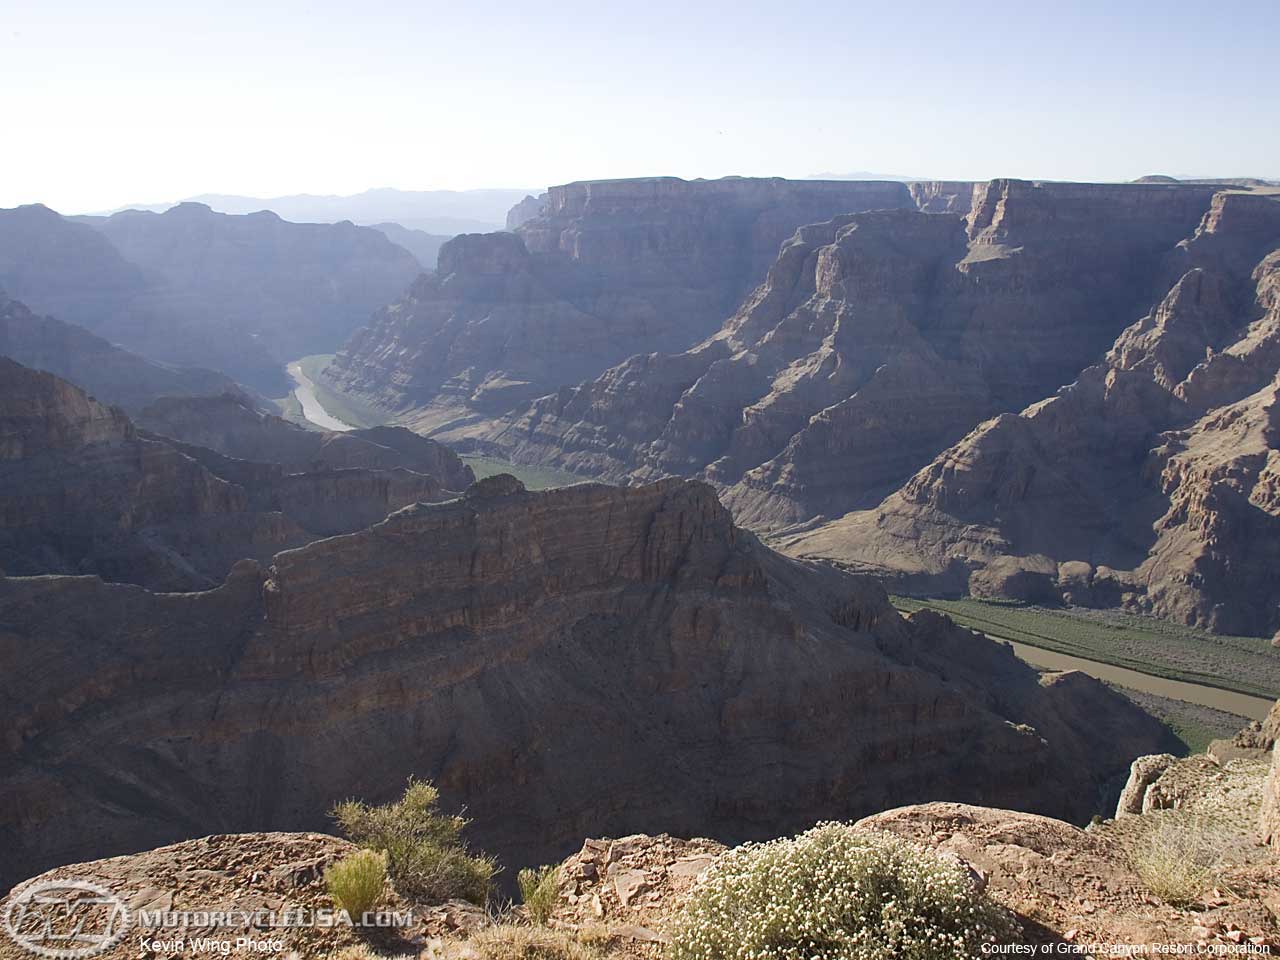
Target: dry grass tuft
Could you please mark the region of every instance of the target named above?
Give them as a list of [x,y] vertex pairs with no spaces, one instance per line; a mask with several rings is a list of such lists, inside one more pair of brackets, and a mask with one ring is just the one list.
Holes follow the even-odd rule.
[[520,871],[517,878],[523,902],[533,923],[537,925],[545,925],[557,901],[558,894],[559,866],[544,866],[537,868],[525,868]]
[[542,927],[506,924],[488,927],[472,936],[469,943],[481,960],[601,960],[603,954],[565,932]]
[[1165,902],[1174,905],[1183,905],[1195,902],[1214,886],[1224,867],[1223,854],[1225,843],[1221,828],[1208,818],[1171,810],[1150,812],[1143,815],[1142,829],[1130,844],[1129,855],[1134,871],[1151,892]]
[[365,849],[356,852],[327,868],[323,875],[330,895],[336,904],[350,915],[353,924],[360,924],[364,914],[374,908],[384,897],[386,874],[386,856],[380,853]]

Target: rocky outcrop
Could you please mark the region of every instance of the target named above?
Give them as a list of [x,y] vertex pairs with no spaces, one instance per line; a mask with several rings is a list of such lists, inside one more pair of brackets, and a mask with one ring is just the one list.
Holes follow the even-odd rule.
[[[587,840],[560,865],[546,925],[524,924],[523,906],[501,916],[458,901],[433,906],[410,901],[388,884],[383,912],[399,925],[360,935],[346,925],[252,927],[256,910],[277,918],[331,909],[322,880],[322,869],[353,849],[349,843],[316,833],[255,833],[211,836],[132,855],[61,867],[32,879],[41,884],[89,878],[130,909],[128,935],[99,955],[111,960],[137,957],[141,940],[165,950],[174,937],[226,940],[248,952],[238,939],[279,944],[274,950],[308,958],[332,956],[357,943],[365,954],[369,938],[391,956],[414,952],[454,960],[484,956],[605,956],[622,960],[657,960],[669,953],[671,927],[708,870],[713,870],[726,847],[708,839],[639,834]],[[1053,818],[966,804],[936,802],[884,810],[853,825],[855,831],[892,834],[933,849],[940,860],[961,866],[977,889],[1014,916],[1014,934],[1005,945],[1023,953],[1098,954],[1117,944],[1134,945],[1134,952],[1186,955],[1220,954],[1271,955],[1279,946],[1280,891],[1272,865],[1232,870],[1199,901],[1181,910],[1154,897],[1132,870],[1130,854],[1110,823],[1084,830]],[[182,931],[158,926],[164,911],[184,911],[192,926]],[[6,938],[0,938],[0,957],[11,960],[30,955]],[[200,926],[206,909],[228,916],[222,928]],[[29,886],[23,883],[0,906],[26,901]],[[38,931],[39,913],[32,909],[26,930]],[[495,940],[512,944],[506,953],[495,949]]]
[[548,195],[544,193],[537,196],[527,195],[510,209],[506,216],[506,230],[514,231],[528,222],[542,215],[545,211]]
[[1164,259],[1195,227],[1211,204],[1211,187],[1046,184],[995,180],[975,188],[969,217],[904,210],[866,212],[804,227],[785,245],[764,282],[715,336],[682,355],[634,357],[595,380],[538,400],[516,416],[455,431],[521,462],[552,464],[585,475],[636,481],[670,474],[699,475],[718,485],[740,522],[768,532],[874,504],[988,416],[1020,408],[1078,376],[1147,305],[1165,270]]
[[1141,757],[1134,760],[1130,770],[1130,774],[1116,807],[1116,817],[1139,815],[1149,810],[1148,795],[1149,789],[1178,759],[1171,754],[1160,754]]
[[985,422],[937,457],[875,508],[858,511],[792,539],[786,549],[802,554],[837,557],[858,567],[885,571],[904,590],[943,590],[1095,606],[1115,605],[1225,632],[1269,636],[1280,623],[1280,504],[1276,494],[1280,454],[1280,299],[1280,203],[1266,196],[1218,193],[1194,235],[1167,254],[1162,264],[1168,286],[1152,310],[1120,333],[1102,362],[1084,369],[1072,383],[1015,415],[1005,413]]
[[577,847],[582,836],[658,829],[730,839],[766,838],[828,817],[855,817],[897,802],[940,796],[1027,808],[1083,819],[1095,810],[1102,787],[1137,755],[1165,748],[1168,731],[1103,685],[1075,673],[1042,678],[1003,647],[927,612],[902,620],[877,585],[827,567],[781,558],[738,529],[707,485],[678,479],[630,489],[587,484],[534,494],[501,476],[477,484],[464,499],[408,507],[366,530],[276,554],[269,567],[239,563],[221,587],[201,593],[163,594],[89,577],[0,578],[0,835],[10,881],[49,866],[221,830],[320,827],[331,802],[354,795],[380,801],[398,793],[409,773],[435,780],[449,806],[467,805],[474,842],[512,864],[544,863]]
[[[1280,837],[1280,779],[1275,749],[1276,734],[1280,729],[1280,702],[1276,703],[1265,720],[1251,722],[1231,741],[1214,741],[1206,753],[1178,759],[1168,755],[1147,756],[1136,759],[1116,810],[1117,825],[1131,825],[1134,817],[1160,811],[1177,811],[1209,824],[1224,834],[1217,842],[1224,854],[1238,854],[1245,860],[1256,859],[1256,842],[1275,845]],[[1280,918],[1280,899],[1276,899],[1277,914]]]
[[213,371],[195,367],[174,367],[153,362],[111,344],[81,327],[48,317],[35,316],[22,302],[9,299],[0,290],[0,353],[27,367],[47,371],[82,388],[102,402],[120,406],[133,413],[159,397],[196,396],[224,393],[243,393],[233,380]]
[[[140,584],[159,590],[205,589],[221,582],[233,564],[244,557],[266,559],[279,550],[364,527],[411,503],[451,496],[437,477],[405,469],[339,469],[325,465],[322,455],[303,472],[290,473],[279,464],[233,460],[201,447],[179,444],[138,430],[121,409],[103,405],[64,380],[0,358],[0,569],[12,575],[93,574],[106,580]],[[389,460],[420,461],[369,442]]]
[[[126,910],[112,922],[127,925],[119,941],[94,954],[115,960],[151,953],[175,955],[195,953],[191,941],[215,943],[226,940],[240,948],[236,952],[252,953],[244,941],[267,944],[265,952],[291,952],[311,958],[362,942],[350,925],[288,924],[287,912],[312,920],[318,912],[336,910],[325,889],[324,870],[356,850],[355,845],[335,837],[314,833],[263,833],[208,836],[112,859],[66,865],[31,879],[36,884],[91,883],[118,899]],[[0,937],[0,957],[10,960],[32,955],[7,936]],[[117,930],[81,908],[83,927],[97,935]],[[404,912],[405,907],[393,893],[381,910]],[[23,899],[26,884],[13,890],[4,905]],[[278,922],[266,928],[254,923],[271,914]],[[237,919],[219,924],[210,911]],[[36,932],[18,922],[17,929],[29,935]],[[179,914],[191,922],[184,925],[173,924]],[[57,891],[70,896],[78,892],[72,887]],[[143,942],[157,945],[149,951],[141,946]],[[405,938],[420,931],[404,929]]]
[[473,471],[445,446],[400,427],[381,427],[338,432],[310,430],[257,410],[244,398],[230,393],[213,396],[180,398],[166,397],[151,403],[137,415],[135,423],[149,431],[181,442],[207,448],[234,459],[280,464],[293,473],[311,470],[362,468],[373,470],[402,469],[434,477],[444,489],[461,491],[476,480]]
[[1280,850],[1280,747],[1276,747],[1280,739],[1280,703],[1279,701],[1257,731],[1251,731],[1254,735],[1248,739],[1254,743],[1265,743],[1268,738],[1271,742],[1270,768],[1264,786],[1259,821],[1259,831],[1262,841]]
[[1133,870],[1130,842],[1119,826],[1139,827],[1146,818],[1132,817],[1086,831],[1054,819],[1010,811],[950,803],[930,803],[884,811],[858,822],[859,829],[884,830],[928,845],[945,855],[955,857],[985,880],[986,894],[1016,915],[1027,944],[1046,944],[1040,952],[1083,955],[1105,951],[1114,944],[1157,945],[1147,952],[1192,953],[1271,952],[1280,944],[1275,923],[1280,900],[1273,869],[1236,863],[1224,868],[1218,889],[1207,890],[1193,910],[1180,910],[1153,896]]
[[550,188],[541,215],[520,224],[515,233],[460,236],[442,248],[437,277],[420,279],[404,299],[382,311],[354,335],[324,375],[339,387],[401,413],[405,422],[425,432],[499,413],[568,384],[588,379],[637,352],[684,350],[714,331],[754,283],[760,282],[782,243],[799,225],[850,211],[914,206],[903,184],[743,179],[689,182],[673,178],[574,183]]

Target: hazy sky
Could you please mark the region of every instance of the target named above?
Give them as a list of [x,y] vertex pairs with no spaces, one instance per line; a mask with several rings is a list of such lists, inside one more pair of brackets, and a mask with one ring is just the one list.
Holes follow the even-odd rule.
[[353,193],[378,185],[414,189],[544,185],[576,179],[635,176],[804,175],[861,170],[970,179],[1008,176],[1122,180],[1148,173],[1280,176],[1280,134],[1275,75],[1280,2],[1182,2],[941,3],[769,2],[519,3],[502,0],[287,2],[99,0],[0,0],[0,206],[39,201],[68,213],[217,192],[267,196],[298,192]]

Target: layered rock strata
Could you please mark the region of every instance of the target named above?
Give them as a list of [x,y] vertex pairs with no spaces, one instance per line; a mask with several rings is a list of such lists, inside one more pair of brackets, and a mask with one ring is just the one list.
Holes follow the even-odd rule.
[[0,570],[13,575],[94,574],[106,580],[141,584],[159,590],[205,589],[221,582],[236,561],[248,557],[266,560],[278,550],[364,527],[413,502],[446,498],[451,494],[437,477],[407,469],[338,469],[318,461],[304,472],[290,472],[280,464],[232,459],[201,447],[181,444],[139,430],[119,408],[105,406],[67,382],[0,357]]
[[877,585],[828,567],[782,558],[736,528],[707,485],[678,479],[630,489],[587,484],[534,494],[503,475],[476,483],[461,500],[407,507],[368,529],[276,554],[270,565],[239,563],[222,586],[202,593],[163,594],[87,576],[0,579],[0,831],[7,881],[62,863],[218,831],[319,827],[331,803],[350,796],[389,800],[411,774],[435,780],[449,806],[467,806],[474,841],[509,863],[543,863],[572,851],[584,836],[662,828],[729,839],[768,838],[827,817],[854,817],[900,802],[936,797],[1000,804],[1084,819],[1101,803],[1100,791],[1137,756],[1170,745],[1168,731],[1124,699],[1082,674],[1039,675],[1002,647],[928,612],[902,620]]
[[1280,243],[1280,202],[1266,196],[1218,193],[1197,230],[1162,260],[1166,288],[1146,314],[1122,330],[1099,363],[1086,367],[1069,385],[1021,410],[990,418],[926,465],[884,501],[790,540],[788,551],[834,557],[861,568],[881,570],[905,590],[938,590],[1097,606],[1115,605],[1225,632],[1269,636],[1280,626]]
[[514,233],[458,236],[441,250],[437,276],[420,279],[403,299],[382,311],[354,335],[325,374],[335,385],[400,413],[419,430],[430,430],[500,413],[563,386],[594,376],[635,352],[683,350],[714,331],[751,287],[762,279],[780,244],[801,224],[856,210],[913,207],[911,196],[903,184],[730,178],[716,181],[653,179],[583,182],[551,187],[538,215],[519,223]]
[[1069,381],[1105,351],[1123,329],[1146,310],[1164,275],[1164,258],[1199,222],[1213,197],[1211,187],[1051,184],[1004,180],[973,187],[967,215],[897,210],[854,214],[800,229],[784,247],[763,283],[716,335],[684,354],[635,356],[598,378],[538,400],[514,417],[457,431],[518,461],[553,465],[586,475],[633,482],[671,474],[702,476],[720,487],[739,521],[766,532],[872,505],[987,417],[1024,406]]

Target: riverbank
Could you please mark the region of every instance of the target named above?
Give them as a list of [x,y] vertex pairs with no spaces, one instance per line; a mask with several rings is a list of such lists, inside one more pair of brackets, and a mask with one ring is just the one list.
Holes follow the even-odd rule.
[[[320,429],[342,431],[384,425],[388,419],[384,413],[338,393],[320,381],[320,372],[332,359],[332,355],[312,355],[289,363],[286,368],[296,387],[288,400],[294,416]],[[531,490],[547,489],[582,482],[582,478],[554,469],[523,466],[487,456],[461,456],[462,460],[470,466],[478,479],[501,473],[513,474]]]
[[309,422],[325,430],[338,431],[350,431],[354,426],[329,414],[317,396],[317,386],[304,370],[303,361],[299,360],[287,365],[286,370],[295,383],[295,388],[292,395],[297,402],[302,416]]

